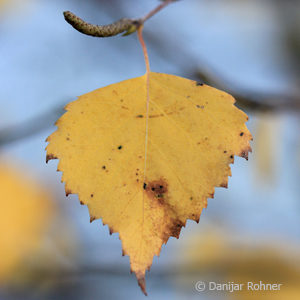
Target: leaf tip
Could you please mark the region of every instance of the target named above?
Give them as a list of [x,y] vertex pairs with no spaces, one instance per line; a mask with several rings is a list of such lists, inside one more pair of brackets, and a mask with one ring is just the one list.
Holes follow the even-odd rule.
[[148,295],[146,291],[146,288],[145,275],[141,273],[136,273],[136,277],[137,277],[138,284],[140,287],[145,296],[147,296]]

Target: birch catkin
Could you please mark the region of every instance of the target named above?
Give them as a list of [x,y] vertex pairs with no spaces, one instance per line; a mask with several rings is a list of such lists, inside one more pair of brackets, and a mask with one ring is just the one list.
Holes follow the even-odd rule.
[[63,13],[66,21],[77,30],[82,33],[88,35],[96,37],[107,37],[114,36],[123,32],[130,33],[136,30],[138,23],[138,21],[130,19],[121,19],[111,24],[105,25],[94,25],[86,22],[71,12],[67,11]]

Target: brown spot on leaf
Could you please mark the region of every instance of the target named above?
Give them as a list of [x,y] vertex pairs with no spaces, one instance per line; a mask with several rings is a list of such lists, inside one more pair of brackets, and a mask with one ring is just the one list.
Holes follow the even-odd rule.
[[71,139],[68,137],[65,139],[68,141]]
[[94,196],[93,194],[90,195],[92,199]]
[[48,161],[54,159],[58,159],[58,157],[57,157],[52,154],[47,154],[46,157],[46,163],[48,163]]
[[136,118],[143,118],[144,116],[140,114],[141,115],[137,115]]
[[174,220],[174,222],[169,228],[169,236],[172,236],[177,238],[178,240],[180,233],[180,232],[182,228],[185,224],[182,221],[178,220]]
[[84,202],[80,201],[81,206],[82,205],[85,205]]
[[149,182],[147,183],[148,184],[144,183],[144,188],[148,196],[153,199],[153,198],[157,199],[159,204],[162,205],[164,204],[164,197],[165,195],[168,191],[168,186],[167,182],[163,179],[161,177],[161,179]]
[[229,183],[225,182],[219,185],[221,186],[219,187],[228,188],[228,184]]
[[91,215],[90,218],[90,223],[92,223],[95,219],[96,221],[96,217],[95,217]]
[[246,158],[244,159],[248,160],[248,153],[251,152],[252,152],[251,146],[250,148],[249,146],[246,150],[240,151],[242,152],[238,155],[241,157]]
[[102,169],[105,170],[106,168],[105,164],[104,166],[103,164]]
[[246,151],[242,151],[239,156],[240,156],[246,159],[247,161],[248,159],[248,153]]

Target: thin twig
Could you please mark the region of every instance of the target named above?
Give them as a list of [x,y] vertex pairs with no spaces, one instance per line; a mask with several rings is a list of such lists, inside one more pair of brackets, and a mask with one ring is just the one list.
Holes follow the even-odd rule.
[[146,21],[157,13],[165,7],[175,1],[173,0],[167,0],[165,1],[154,9],[147,14],[141,19],[141,23],[144,24],[145,20]]

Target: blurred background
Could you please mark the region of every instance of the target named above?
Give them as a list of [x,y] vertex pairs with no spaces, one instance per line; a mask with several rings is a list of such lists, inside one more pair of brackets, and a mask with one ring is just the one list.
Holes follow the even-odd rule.
[[[237,103],[250,117],[248,126],[254,136],[253,149],[248,162],[240,158],[235,159],[228,189],[216,189],[215,198],[209,199],[208,207],[202,214],[199,225],[189,220],[179,240],[172,238],[163,248],[159,258],[155,257],[150,273],[146,276],[148,299],[300,299],[300,134],[300,2],[279,0],[182,0],[172,4],[146,23],[144,33],[149,52],[152,70],[199,80],[229,92],[237,98]],[[134,18],[142,16],[158,4],[158,0],[0,0],[0,281],[0,300],[30,299],[144,299],[133,275],[129,273],[129,258],[121,256],[121,244],[117,234],[110,235],[99,219],[90,225],[87,207],[80,205],[76,195],[65,196],[60,173],[56,172],[57,161],[45,162],[45,138],[57,128],[53,124],[63,113],[63,106],[78,96],[103,86],[145,74],[143,55],[135,35],[102,39],[85,36],[76,31],[64,21],[62,11],[70,10],[89,22],[99,24],[110,23],[124,17]],[[213,291],[197,292],[194,286],[197,281],[232,282],[236,283],[259,282],[283,284],[280,292],[225,292]]]

